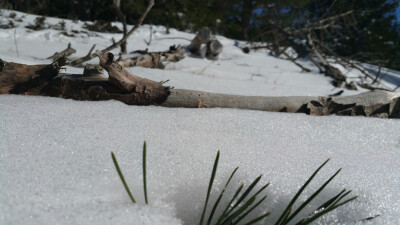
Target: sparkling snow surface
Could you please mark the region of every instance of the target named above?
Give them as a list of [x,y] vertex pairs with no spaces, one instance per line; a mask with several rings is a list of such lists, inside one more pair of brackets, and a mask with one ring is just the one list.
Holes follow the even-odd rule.
[[[197,224],[201,215],[213,162],[218,149],[222,152],[211,198],[211,203],[222,189],[232,170],[240,164],[240,168],[227,193],[230,197],[242,181],[248,186],[259,174],[263,174],[262,184],[271,183],[267,190],[268,198],[260,210],[273,212],[263,223],[270,224],[276,221],[278,215],[309,176],[327,159],[332,158],[299,200],[304,200],[341,167],[341,172],[306,212],[311,212],[324,201],[346,188],[354,190],[352,194],[361,196],[357,200],[334,211],[317,222],[321,224],[354,224],[361,219],[381,214],[369,224],[400,224],[400,120],[348,117],[313,117],[300,114],[287,114],[231,109],[190,109],[128,106],[116,101],[85,102],[43,97],[0,95],[0,224],[22,225],[29,224],[45,225],[62,224]],[[337,92],[330,83],[330,79],[317,73],[317,69],[306,61],[300,62],[316,71],[312,73],[301,73],[298,67],[287,61],[269,56],[263,51],[245,54],[235,46],[235,41],[218,36],[225,48],[216,62],[189,56],[177,63],[169,63],[165,70],[129,68],[136,75],[158,81],[170,79],[167,84],[179,88],[243,95],[327,95]],[[36,16],[17,12],[17,18],[24,16],[16,29],[0,29],[0,58],[6,61],[34,64],[49,63],[47,57],[66,48],[69,41],[78,52],[71,57],[85,56],[93,43],[99,50],[111,44],[111,37],[120,38],[120,34],[92,33],[68,37],[53,29],[31,32],[23,27],[32,22]],[[149,26],[144,25],[128,39],[128,51],[147,48],[151,51],[163,51],[173,44],[189,44],[186,40],[160,38],[176,37],[193,38],[193,34],[171,30],[171,34],[166,36],[164,27],[154,26],[153,43],[148,47],[143,40],[149,38]],[[148,144],[148,173],[149,207],[144,204],[142,184],[142,144],[145,139]],[[138,204],[131,204],[112,163],[110,151],[114,151]],[[67,31],[82,30],[82,22],[74,23],[65,19]],[[386,83],[389,87],[400,75],[394,70]],[[82,69],[67,67],[67,73],[81,73]],[[59,19],[47,18],[49,24],[58,24]],[[344,90],[346,95],[367,91],[360,88],[359,92]],[[0,22],[7,23],[7,16],[0,17]],[[358,77],[357,73],[349,72],[349,76]],[[221,201],[227,205],[227,197]],[[19,51],[17,57],[15,40]]]
[[[220,191],[230,173],[236,166],[241,165],[234,185],[229,190],[230,195],[242,180],[248,185],[257,175],[264,174],[264,183],[271,182],[267,204],[263,205],[263,209],[279,212],[316,168],[327,158],[332,158],[330,163],[322,170],[309,190],[307,196],[342,166],[343,170],[322,195],[322,199],[313,203],[311,208],[316,208],[322,200],[334,195],[344,188],[354,189],[354,195],[361,196],[358,200],[331,213],[319,223],[324,224],[340,222],[347,223],[378,214],[382,215],[372,222],[376,224],[400,224],[400,121],[368,118],[332,117],[313,117],[302,115],[226,109],[184,109],[128,106],[116,101],[98,102],[80,102],[55,98],[2,95],[0,99],[1,114],[0,119],[0,224],[179,224],[181,220],[186,224],[196,224],[201,213],[214,158],[218,149],[222,152],[214,192]],[[150,207],[143,205],[141,167],[142,140],[148,141],[148,181]],[[112,163],[110,152],[114,150],[129,184],[139,202],[136,206],[131,204]],[[277,215],[273,213],[267,221],[275,221]]]

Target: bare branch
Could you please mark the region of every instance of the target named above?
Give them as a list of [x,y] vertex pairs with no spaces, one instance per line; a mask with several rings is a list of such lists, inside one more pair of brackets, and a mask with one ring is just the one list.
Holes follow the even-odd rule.
[[[126,18],[122,12],[119,5],[120,5],[120,1],[116,3],[114,0],[112,6],[115,12],[119,18],[123,26],[123,37],[125,38],[127,34],[127,31]],[[126,49],[126,45],[127,45],[126,41],[122,43],[121,44],[121,54],[126,54],[127,50]]]
[[69,65],[76,66],[74,65],[78,65],[82,63],[91,59],[93,58],[91,56],[94,49],[96,45],[97,44],[93,44],[93,45],[86,56],[79,58],[69,63]]
[[[154,4],[154,0],[149,0],[149,2],[147,8],[143,14],[139,19],[133,28],[128,32],[126,36],[125,36],[117,42],[112,44],[112,45],[102,50],[101,49],[101,53],[105,53],[108,52],[113,49],[118,47],[127,40],[130,35],[136,31],[143,22],[147,15],[149,11],[150,11]],[[79,64],[89,60],[93,58],[97,57],[97,53],[93,53],[88,56],[83,57],[86,59],[78,59],[70,63],[70,65],[75,66]],[[74,62],[76,61],[80,62],[78,63]]]

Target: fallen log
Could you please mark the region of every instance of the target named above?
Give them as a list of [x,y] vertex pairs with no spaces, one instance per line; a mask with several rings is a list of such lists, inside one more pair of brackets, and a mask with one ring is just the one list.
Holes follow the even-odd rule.
[[388,118],[400,118],[400,92],[390,92],[379,90],[351,96],[330,97],[295,96],[273,97],[269,96],[265,97],[261,96],[245,96],[209,93],[205,92],[189,90],[172,89],[168,98],[161,106],[170,107],[199,108],[234,108],[275,112],[304,113],[317,116],[330,115],[360,116]]
[[177,46],[171,46],[169,50],[168,51],[160,52],[147,52],[139,56],[133,57],[134,58],[121,59],[117,60],[118,64],[124,67],[141,66],[139,67],[156,68],[163,69],[164,67],[165,66],[161,63],[168,61],[173,62],[177,62],[184,58],[184,54],[185,50],[182,46],[175,47]]
[[0,94],[17,94],[38,95],[96,101],[114,99],[130,105],[156,105],[168,107],[203,108],[234,108],[275,112],[305,113],[311,115],[336,115],[359,116],[389,118],[400,118],[400,92],[390,92],[379,90],[352,96],[324,97],[293,96],[281,97],[243,96],[211,93],[189,90],[172,89],[157,82],[139,77],[132,74],[117,63],[111,53],[102,54],[99,50],[97,53],[100,60],[100,65],[109,73],[109,78],[73,76],[57,76],[62,61],[57,61],[49,65],[36,65],[30,66],[22,64],[10,63],[0,60]]
[[10,62],[6,62],[0,59],[0,94],[20,94],[37,95],[41,95],[41,88],[47,85],[52,79],[58,75],[61,66],[65,65],[65,57],[61,57],[51,64],[47,65],[31,65],[21,64]]

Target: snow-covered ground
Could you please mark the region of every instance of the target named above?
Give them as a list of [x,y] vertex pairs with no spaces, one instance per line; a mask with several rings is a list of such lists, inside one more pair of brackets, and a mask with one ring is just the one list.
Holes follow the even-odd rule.
[[[222,152],[212,199],[222,189],[231,171],[239,164],[240,169],[228,193],[232,194],[241,181],[248,185],[258,174],[263,174],[263,183],[271,182],[268,199],[261,209],[274,212],[263,223],[272,224],[291,198],[316,168],[329,157],[331,161],[320,173],[301,199],[305,198],[342,166],[343,171],[322,194],[321,198],[311,204],[310,211],[320,205],[322,201],[346,188],[354,190],[352,194],[361,196],[357,200],[334,211],[320,220],[318,224],[354,224],[357,220],[380,214],[371,224],[400,224],[400,121],[353,117],[314,117],[298,114],[286,114],[230,109],[190,109],[128,106],[116,101],[86,102],[43,97],[0,95],[0,224],[197,224],[200,217],[214,158],[218,149]],[[129,68],[136,75],[158,81],[170,79],[169,85],[179,88],[243,95],[327,95],[337,92],[330,83],[330,78],[324,77],[307,61],[301,62],[316,71],[312,73],[303,73],[291,62],[269,56],[265,51],[242,53],[233,40],[218,36],[225,48],[217,61],[188,56],[178,63],[169,63],[165,70]],[[6,61],[34,64],[51,62],[46,59],[55,52],[65,49],[69,41],[77,51],[72,57],[84,56],[94,43],[99,50],[111,44],[111,38],[119,39],[122,35],[87,32],[70,38],[53,29],[30,31],[23,26],[33,22],[35,16],[17,12],[17,18],[24,17],[16,29],[0,29],[0,58]],[[149,37],[149,25],[143,25],[128,41],[128,51],[147,48],[151,51],[163,51],[173,44],[187,45],[188,41],[180,39],[161,39],[168,37],[193,38],[193,34],[172,30],[168,36],[162,26],[153,26],[153,41],[149,47],[144,43]],[[141,165],[141,149],[144,139],[148,144],[148,170],[149,206],[143,204]],[[111,161],[110,151],[114,151],[135,197],[139,203],[131,204]],[[400,73],[391,71],[384,85],[395,87]],[[82,30],[82,22],[66,21],[67,32]],[[3,11],[0,23],[7,23],[9,11]],[[53,17],[45,20],[54,25],[62,21]],[[67,67],[67,72],[80,73],[81,69]],[[357,91],[344,91],[347,95],[367,91],[361,88]],[[355,78],[360,74],[350,72]]]

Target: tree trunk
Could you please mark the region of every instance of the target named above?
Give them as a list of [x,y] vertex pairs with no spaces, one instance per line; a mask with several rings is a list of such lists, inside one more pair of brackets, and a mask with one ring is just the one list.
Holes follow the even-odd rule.
[[86,21],[91,19],[90,16],[91,15],[90,4],[88,0],[78,0],[78,16],[80,20]]
[[248,40],[248,29],[250,25],[250,21],[252,16],[253,10],[253,0],[244,0],[243,2],[242,19],[241,24],[242,22],[242,32],[244,40]]

